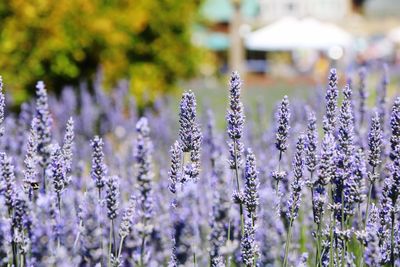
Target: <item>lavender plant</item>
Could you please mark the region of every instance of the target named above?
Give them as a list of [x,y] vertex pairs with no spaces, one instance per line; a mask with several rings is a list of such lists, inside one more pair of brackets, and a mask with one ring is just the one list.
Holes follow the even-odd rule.
[[[226,134],[219,130],[220,114],[211,112],[212,106],[205,108],[207,115],[198,111],[194,92],[183,92],[178,115],[167,101],[160,98],[151,106],[138,110],[125,82],[109,92],[104,92],[100,83],[102,74],[97,75],[94,83],[83,83],[79,89],[66,87],[58,97],[47,91],[42,82],[37,83],[36,100],[24,103],[19,114],[5,108],[2,79],[0,83],[0,147],[0,266],[34,266],[275,266],[395,266],[399,265],[400,123],[400,98],[390,99],[393,94],[389,80],[390,66],[385,67],[375,95],[367,92],[366,81],[377,72],[372,64],[358,73],[359,79],[348,78],[349,85],[342,85],[334,68],[330,72],[326,92],[317,91],[317,100],[309,102],[299,99],[284,98],[277,106],[274,118],[266,129],[268,107],[260,100],[256,108],[242,103],[242,81],[237,71],[230,75]],[[204,126],[204,140],[199,122]],[[345,87],[339,96],[338,86]],[[244,124],[244,108],[248,117]]]
[[193,92],[189,91],[184,93],[181,100],[180,106],[179,121],[180,125],[179,132],[180,142],[182,146],[183,156],[182,165],[183,163],[183,170],[184,175],[180,178],[184,179],[180,182],[184,183],[189,180],[196,181],[199,175],[200,171],[200,149],[202,138],[200,127],[196,121],[196,101],[195,96]]
[[287,174],[286,172],[281,170],[281,164],[283,153],[287,150],[288,146],[287,142],[290,126],[289,124],[290,118],[289,101],[286,95],[281,102],[277,116],[277,120],[276,139],[275,145],[279,152],[278,163],[278,169],[272,173],[272,177],[276,180],[276,191],[278,195],[279,189],[279,182],[286,178]]
[[151,162],[152,144],[150,140],[150,131],[147,119],[144,117],[140,119],[136,125],[136,130],[138,134],[135,155],[137,166],[137,179],[140,195],[139,199],[140,207],[139,219],[141,223],[139,233],[142,238],[140,248],[140,265],[142,266],[145,264],[144,259],[144,252],[146,245],[146,239],[152,232],[153,225],[151,223],[153,215],[152,183],[153,174],[151,168]]
[[227,130],[229,139],[228,143],[229,149],[229,167],[234,171],[234,178],[236,186],[233,195],[233,201],[239,205],[240,218],[242,235],[244,233],[244,225],[243,202],[244,200],[243,193],[240,186],[240,178],[243,161],[242,159],[244,150],[244,146],[242,142],[243,131],[245,119],[243,105],[240,98],[242,82],[238,72],[232,72],[229,83],[229,106],[226,117],[227,123]]
[[287,261],[292,235],[292,228],[294,220],[297,218],[300,205],[301,201],[301,193],[304,182],[301,180],[303,176],[304,160],[304,136],[300,135],[296,144],[296,150],[293,162],[293,180],[291,184],[291,190],[288,202],[287,203],[287,215],[289,223],[286,242],[285,247],[285,254],[284,259],[283,266],[287,266]]
[[43,82],[39,81],[36,86],[36,96],[37,94],[36,103],[36,112],[35,116],[37,120],[36,126],[36,130],[38,138],[37,150],[40,158],[39,163],[43,170],[42,174],[41,189],[44,193],[46,190],[46,169],[50,162],[52,137],[51,133],[52,123],[52,119],[49,108],[48,104],[48,100],[47,91]]

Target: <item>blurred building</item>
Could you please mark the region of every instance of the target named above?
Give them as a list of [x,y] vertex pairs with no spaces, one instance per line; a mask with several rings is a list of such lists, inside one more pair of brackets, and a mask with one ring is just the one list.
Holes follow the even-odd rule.
[[[243,44],[243,40],[247,34],[272,24],[284,18],[312,18],[323,23],[332,23],[346,31],[354,37],[351,50],[347,49],[346,55],[348,62],[356,59],[362,61],[376,58],[391,57],[392,52],[391,43],[386,40],[387,33],[392,29],[400,25],[400,0],[205,0],[199,14],[208,22],[199,27],[197,33],[197,42],[215,52],[220,66],[220,70],[225,71],[229,69],[245,69],[251,72],[269,72],[270,62],[275,61],[276,52],[253,50],[246,50]],[[278,58],[285,58],[285,65],[297,65],[293,60],[304,54],[303,58],[313,58],[307,53],[303,52],[290,55],[278,55]],[[314,59],[323,56],[329,57],[328,51],[314,50]],[[240,57],[242,63],[238,63]]]
[[348,0],[259,0],[259,20],[264,23],[267,23],[287,16],[300,17],[312,17],[323,20],[332,21],[340,21],[342,20],[351,13],[351,2]]

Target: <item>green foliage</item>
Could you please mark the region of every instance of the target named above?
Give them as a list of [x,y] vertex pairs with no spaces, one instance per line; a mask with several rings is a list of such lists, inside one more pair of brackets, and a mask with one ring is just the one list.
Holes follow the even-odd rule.
[[32,92],[36,81],[43,78],[50,89],[59,89],[66,84],[76,84],[83,79],[90,79],[100,65],[103,71],[105,86],[112,86],[118,79],[129,77],[132,92],[140,98],[151,100],[157,95],[174,87],[178,79],[189,77],[195,74],[200,56],[199,51],[191,44],[191,29],[200,3],[196,0],[84,0],[34,0],[30,1],[18,0],[0,1],[0,72],[5,82],[18,100],[22,100],[28,92]]

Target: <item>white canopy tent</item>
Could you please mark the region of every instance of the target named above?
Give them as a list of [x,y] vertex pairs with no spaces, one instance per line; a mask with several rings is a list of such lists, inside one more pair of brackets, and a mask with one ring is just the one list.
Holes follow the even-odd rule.
[[391,30],[388,35],[388,38],[392,41],[396,43],[400,43],[400,27],[398,27],[396,28]]
[[290,17],[286,17],[276,22],[255,31],[249,34],[245,37],[245,45],[248,50],[269,51],[282,51],[302,49],[308,49],[327,50],[333,47],[338,46],[345,48],[351,46],[352,37],[350,34],[333,24],[328,23],[324,23],[312,18],[300,19]]

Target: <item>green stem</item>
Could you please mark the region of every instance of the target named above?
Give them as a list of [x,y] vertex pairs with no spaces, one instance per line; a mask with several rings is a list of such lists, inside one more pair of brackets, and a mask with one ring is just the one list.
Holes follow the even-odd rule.
[[287,240],[285,246],[285,253],[284,258],[283,267],[286,267],[287,265],[288,256],[290,243],[292,228],[293,220],[290,220],[290,221],[287,232]]
[[394,248],[395,245],[394,240],[394,233],[395,217],[395,213],[392,209],[391,214],[391,266],[394,267],[395,265]]
[[[342,188],[341,193],[341,229],[343,232],[345,228],[344,213],[344,191],[343,189],[345,188]],[[346,246],[346,242],[343,238],[342,240],[342,244],[343,246],[342,251],[341,266],[344,267],[345,263]]]
[[123,237],[121,237],[118,251],[117,258],[119,258],[121,256],[123,244],[125,237],[124,235]]
[[[364,231],[366,228],[366,226],[368,222],[369,210],[369,208],[371,200],[372,190],[373,186],[373,182],[371,181],[369,186],[367,202],[366,213],[364,224]],[[375,167],[373,167],[372,172],[372,176],[375,177]]]
[[[57,199],[59,214],[59,223],[61,223],[61,197],[60,193],[57,193]],[[61,239],[59,233],[57,236],[57,247],[60,248]]]
[[[17,266],[17,250],[16,245],[14,241],[14,227],[12,222],[11,225],[11,237],[12,255],[12,261],[14,266]],[[13,213],[13,209],[11,208],[8,209],[8,214],[11,221],[12,221]]]
[[145,233],[143,233],[142,238],[141,246],[140,257],[140,266],[144,267],[142,266],[144,266],[143,256],[144,257],[145,240],[146,236]]
[[[231,221],[229,221],[228,226],[227,241],[227,243],[230,242],[231,225]],[[228,255],[227,253],[226,258],[227,267],[230,267],[229,254]]]
[[25,258],[24,254],[21,254],[20,265],[20,267],[24,267],[25,259]]
[[[282,156],[282,152],[280,149],[279,153],[278,168],[278,174],[280,173],[281,169],[281,162]],[[279,193],[279,178],[276,183],[276,195],[280,194]]]
[[322,255],[321,250],[321,225],[319,222],[317,225],[317,262],[317,266],[322,266],[321,259]]
[[75,252],[76,247],[80,237],[80,228],[82,227],[83,223],[82,219],[81,221],[80,219],[78,232],[77,234],[74,242],[73,249]]
[[111,262],[112,248],[113,232],[113,220],[111,219],[109,235],[109,241],[108,258],[108,266],[111,266]]
[[[330,229],[330,248],[329,252],[330,254],[330,258],[329,267],[333,267],[334,265],[333,256],[334,258],[333,251],[333,244],[334,236],[333,229],[335,225],[336,221],[334,211],[331,211],[330,217],[331,222]],[[330,196],[332,204],[333,202],[333,190],[332,186],[330,192],[331,198]]]
[[101,193],[101,187],[98,187],[98,200],[99,206],[98,204],[99,209],[99,213],[100,217],[99,221],[100,235],[101,247],[101,251],[100,262],[103,263],[104,249],[105,251],[104,245],[103,228],[103,221],[102,210]]
[[[240,193],[240,189],[239,174],[238,166],[237,153],[237,140],[235,139],[233,140],[234,144],[234,151],[235,169],[236,182],[237,188],[237,192]],[[241,202],[239,205],[240,213],[241,227],[241,231],[242,237],[244,234],[244,218],[243,209],[243,205]]]

